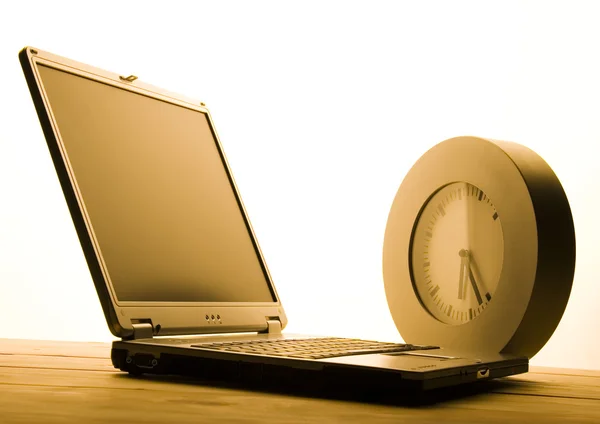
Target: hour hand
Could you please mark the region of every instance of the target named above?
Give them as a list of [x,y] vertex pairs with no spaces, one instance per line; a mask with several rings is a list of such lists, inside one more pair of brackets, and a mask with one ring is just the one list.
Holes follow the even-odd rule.
[[491,301],[491,296],[489,292],[486,288],[482,281],[477,282],[475,278],[473,270],[474,268],[474,263],[470,254],[470,252],[468,252],[466,264],[466,268],[465,272],[468,273],[468,277],[471,283],[475,295],[479,305],[482,305],[484,301],[481,293],[485,293],[484,296],[487,302]]
[[483,303],[481,295],[478,286],[476,282],[470,265],[467,266],[468,272],[469,278],[473,288],[478,304],[480,305]]
[[465,300],[466,290],[466,281],[467,276],[466,272],[468,267],[468,251],[462,248],[459,252],[459,256],[461,257],[460,272],[459,276],[458,299]]

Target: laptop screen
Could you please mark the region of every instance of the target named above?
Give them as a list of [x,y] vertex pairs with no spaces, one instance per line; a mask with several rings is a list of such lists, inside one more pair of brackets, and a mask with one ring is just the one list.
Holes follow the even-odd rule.
[[208,118],[205,113],[102,83],[47,66],[39,66],[40,76],[83,204],[110,283],[119,301],[173,302],[276,302],[246,221],[229,178]]

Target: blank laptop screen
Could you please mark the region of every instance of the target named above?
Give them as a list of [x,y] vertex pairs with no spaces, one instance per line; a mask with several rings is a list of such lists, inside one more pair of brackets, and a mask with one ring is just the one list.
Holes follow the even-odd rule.
[[39,71],[76,183],[112,286],[119,301],[186,302],[271,302],[275,300],[226,171],[207,117],[204,113],[145,96],[46,66],[40,66]]

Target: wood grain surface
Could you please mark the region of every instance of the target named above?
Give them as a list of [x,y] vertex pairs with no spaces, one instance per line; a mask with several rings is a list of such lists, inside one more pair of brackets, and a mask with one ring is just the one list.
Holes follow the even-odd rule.
[[132,377],[114,369],[110,362],[110,344],[0,339],[0,423],[69,423],[73,422],[96,423],[165,423],[299,423],[314,422],[373,423],[396,422],[427,423],[571,423],[575,422],[600,423],[600,372],[568,369],[534,368],[529,373],[429,395],[417,403],[396,398],[391,394],[385,398],[357,398],[319,397],[301,394],[251,390],[247,387],[229,386],[181,377]]

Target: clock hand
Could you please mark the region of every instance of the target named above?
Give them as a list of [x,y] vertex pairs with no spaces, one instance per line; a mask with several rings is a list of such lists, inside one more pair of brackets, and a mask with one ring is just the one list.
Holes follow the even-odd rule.
[[485,285],[481,280],[478,284],[475,280],[473,270],[476,264],[472,261],[472,257],[469,252],[468,258],[469,278],[471,281],[477,300],[480,306],[482,303],[482,299],[480,289],[485,293],[485,297],[488,302],[491,300],[491,296]]
[[470,265],[469,263],[468,268],[469,278],[471,282],[473,289],[479,305],[483,303],[478,287],[474,278],[474,276]]
[[458,299],[463,299],[463,289],[464,273],[465,265],[463,260],[461,260],[460,269],[459,281],[458,292]]
[[465,299],[465,269],[467,265],[466,261],[467,261],[468,252],[464,249],[459,250],[459,256],[461,257],[460,272],[459,278],[458,299]]

